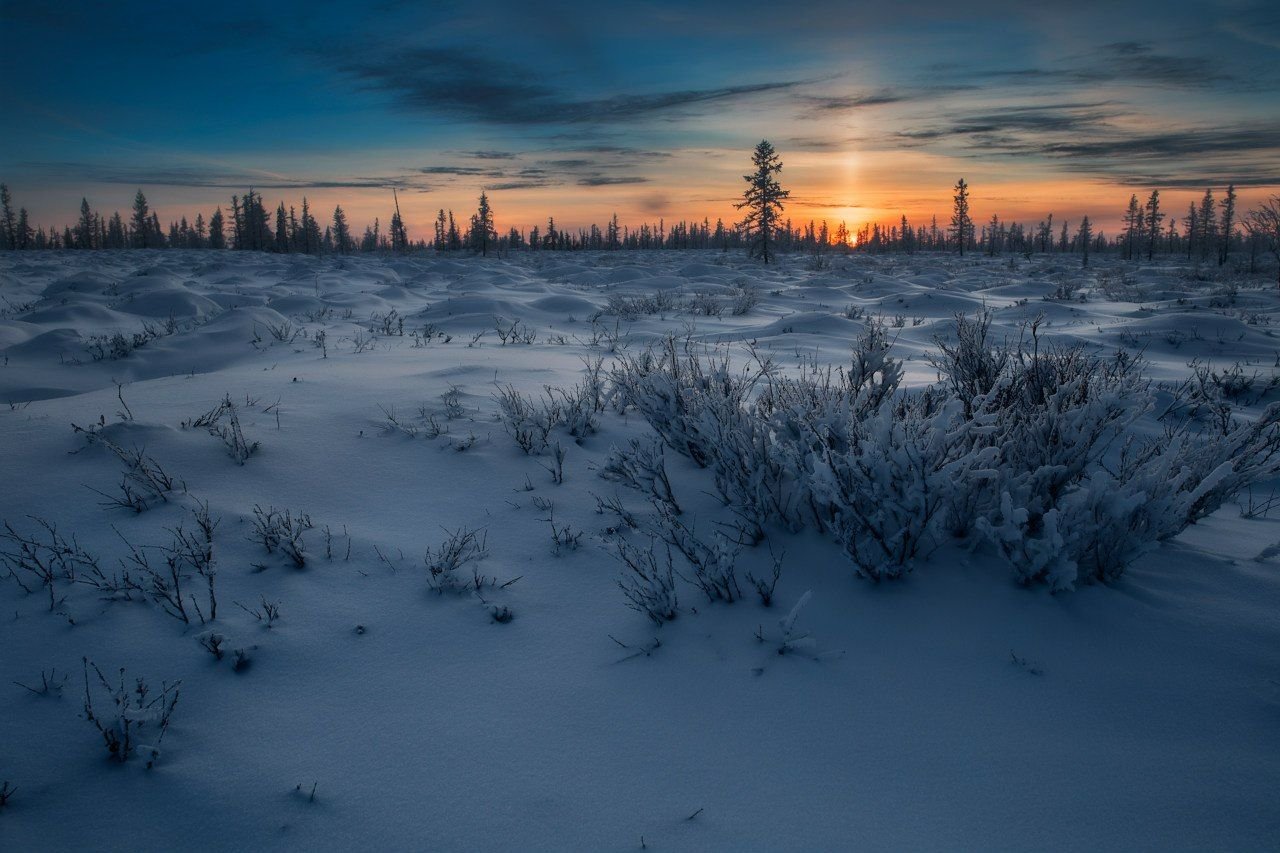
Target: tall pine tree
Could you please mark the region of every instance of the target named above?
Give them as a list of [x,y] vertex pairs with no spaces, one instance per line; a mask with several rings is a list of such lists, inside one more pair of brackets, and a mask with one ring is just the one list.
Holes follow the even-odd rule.
[[742,223],[749,240],[749,257],[758,257],[767,265],[772,258],[771,243],[784,202],[789,196],[789,191],[782,188],[776,176],[780,173],[783,165],[773,146],[766,140],[761,140],[754,150],[751,160],[756,171],[742,177],[747,184],[742,201],[735,204],[735,208],[748,211]]

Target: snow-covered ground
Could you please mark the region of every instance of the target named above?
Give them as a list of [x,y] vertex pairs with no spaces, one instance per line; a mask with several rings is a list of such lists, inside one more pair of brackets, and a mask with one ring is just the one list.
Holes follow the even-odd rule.
[[[956,313],[994,309],[996,336],[1014,339],[1040,313],[1050,338],[1142,352],[1156,381],[1185,378],[1193,359],[1270,379],[1280,364],[1280,300],[1272,287],[1171,262],[1133,267],[1103,257],[1085,272],[1070,258],[838,257],[820,271],[800,255],[768,268],[720,253],[533,254],[508,258],[298,258],[238,252],[0,254],[0,516],[26,537],[42,518],[114,575],[134,547],[168,545],[204,501],[214,521],[217,617],[209,626],[204,578],[187,577],[188,625],[155,603],[111,601],[90,583],[55,582],[55,606],[36,582],[0,581],[0,780],[17,788],[0,814],[0,850],[346,849],[413,850],[1276,849],[1280,838],[1280,569],[1263,551],[1280,539],[1280,512],[1247,519],[1234,503],[1139,559],[1116,584],[1060,593],[1015,585],[1008,566],[980,542],[943,546],[900,581],[865,582],[828,536],[777,530],[738,557],[739,576],[782,570],[772,609],[754,597],[712,605],[693,585],[679,581],[680,616],[659,628],[626,605],[596,495],[644,513],[642,496],[599,476],[611,447],[653,432],[636,413],[601,415],[599,431],[578,441],[559,429],[564,483],[554,483],[552,456],[523,454],[497,418],[496,393],[509,385],[530,395],[579,382],[593,360],[638,351],[667,332],[771,355],[779,365],[843,364],[868,315],[888,321],[910,385],[937,381],[927,356]],[[148,748],[117,764],[84,712],[86,656],[114,683],[182,684],[153,768]],[[706,471],[670,451],[665,458],[685,522],[705,536],[729,518]],[[459,530],[481,531],[487,554],[461,569],[480,593],[436,593],[422,555]],[[182,483],[140,513],[109,504],[125,470],[113,449],[139,450]],[[308,515],[303,565],[253,539],[255,507]],[[251,455],[239,466],[222,438],[191,422],[226,399],[234,404]],[[780,655],[784,617],[811,590],[791,630],[807,639]],[[673,299],[657,313],[617,311],[627,298]],[[111,699],[90,668],[95,715],[106,718]],[[198,642],[211,629],[225,636],[221,661]],[[689,313],[689,301],[727,306],[719,316]],[[140,719],[143,745],[156,745],[157,719]],[[552,530],[580,540],[556,547]]]

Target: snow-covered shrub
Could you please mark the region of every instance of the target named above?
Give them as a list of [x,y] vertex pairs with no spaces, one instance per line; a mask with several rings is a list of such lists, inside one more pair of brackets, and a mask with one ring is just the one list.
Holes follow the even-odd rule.
[[672,557],[669,548],[663,548],[660,555],[657,539],[651,539],[649,548],[639,548],[631,545],[619,537],[614,542],[614,556],[624,567],[618,582],[631,608],[646,615],[657,625],[676,618],[678,605]]
[[733,371],[727,355],[701,351],[691,339],[680,344],[672,335],[636,356],[622,356],[615,365],[612,374],[620,408],[635,407],[673,450],[688,456],[701,467],[707,467],[716,435],[706,432],[709,424],[707,409],[715,409],[717,413],[726,414],[745,405],[760,375]]
[[586,437],[598,431],[599,425],[596,406],[599,398],[597,392],[587,380],[567,389],[545,386],[545,400],[542,404],[542,419],[553,426],[563,426],[580,443]]
[[458,571],[465,565],[481,558],[487,554],[487,532],[483,529],[473,529],[461,527],[452,531],[446,530],[447,538],[436,548],[428,547],[425,553],[424,562],[428,571],[428,583],[435,592],[462,592],[474,584]]
[[898,576],[910,569],[916,557],[927,555],[938,542],[937,530],[956,488],[965,488],[973,459],[960,403],[941,394],[926,392],[879,405],[871,416],[855,423],[848,449],[837,446],[824,436],[819,453],[810,454],[806,474],[809,492],[825,527],[835,534],[860,575],[875,580]]
[[169,473],[152,457],[139,448],[127,450],[112,441],[103,434],[104,423],[100,422],[87,428],[72,424],[73,430],[84,437],[87,445],[101,445],[113,453],[126,466],[120,485],[120,494],[116,495],[94,490],[105,498],[103,506],[127,508],[137,513],[145,511],[156,501],[167,502],[169,493],[180,487],[185,490],[185,485]]
[[679,515],[682,511],[675,498],[666,470],[662,441],[645,441],[633,438],[625,450],[613,445],[599,473],[601,477],[618,482],[647,494],[654,499],[668,505],[675,514]]
[[553,413],[544,406],[540,407],[528,396],[521,393],[512,386],[502,388],[494,395],[499,407],[499,416],[506,430],[517,444],[526,454],[535,455],[540,453],[547,447],[549,435],[556,424]]
[[56,584],[65,582],[68,586],[80,580],[82,576],[100,573],[97,557],[80,546],[73,534],[69,539],[59,533],[56,524],[32,515],[29,519],[40,529],[34,533],[21,533],[7,521],[3,522],[3,530],[0,534],[0,562],[8,571],[8,576],[29,594],[43,587],[47,592],[50,612],[55,610],[60,599],[56,591]]
[[736,562],[740,549],[718,531],[713,538],[713,543],[709,544],[692,529],[677,519],[669,505],[655,501],[657,511],[646,526],[651,534],[682,554],[692,570],[694,577],[685,579],[695,584],[711,601],[720,600],[731,603],[742,597],[736,574]]
[[241,428],[237,404],[233,402],[228,394],[217,406],[205,413],[183,423],[183,427],[204,428],[212,435],[221,439],[226,447],[230,456],[241,466],[260,447],[259,442],[247,440]]
[[647,295],[635,296],[626,296],[615,293],[610,296],[605,311],[627,321],[632,321],[643,315],[658,315],[672,312],[677,307],[674,297],[670,291],[658,290]]
[[295,568],[304,568],[306,564],[306,551],[303,533],[314,526],[308,514],[300,512],[295,515],[289,510],[276,510],[273,505],[264,509],[259,505],[254,505],[253,534],[248,537],[249,541],[260,542],[269,555],[278,550],[290,559]]
[[[99,732],[111,760],[124,763],[139,749],[146,758],[146,767],[151,768],[160,755],[159,746],[168,728],[179,697],[181,682],[163,683],[159,692],[155,694],[143,678],[136,678],[132,687],[126,687],[125,668],[120,669],[117,684],[109,682],[97,665],[85,657],[83,661],[84,673],[84,718]],[[98,692],[106,698],[106,708],[95,707],[93,684],[99,688]],[[155,737],[154,744],[144,744],[140,740]],[[90,669],[96,678],[91,686]]]
[[715,294],[707,291],[699,291],[690,295],[684,302],[684,310],[693,315],[710,316],[720,317],[723,313],[725,306]]
[[[192,508],[194,530],[181,523],[168,531],[173,537],[169,545],[138,547],[125,540],[129,553],[121,562],[121,575],[108,577],[98,570],[84,581],[113,597],[131,598],[131,593],[138,593],[158,606],[167,614],[186,624],[191,624],[194,616],[202,625],[217,618],[216,579],[217,572],[213,548],[213,534],[219,522],[210,516],[207,502]],[[184,584],[194,576],[203,581],[205,606],[201,607],[199,598]],[[151,554],[157,552],[160,557],[160,562],[153,562]]]
[[754,542],[763,538],[763,525],[775,516],[788,517],[787,495],[782,485],[783,471],[777,459],[768,454],[770,439],[765,425],[748,406],[755,389],[772,368],[767,362],[735,371],[726,353],[701,351],[691,340],[680,345],[670,337],[638,356],[621,358],[613,373],[620,408],[635,407],[673,450],[689,456],[698,466],[712,469],[719,495],[739,516],[743,536]]
[[734,316],[744,316],[759,304],[760,298],[758,289],[752,284],[743,282],[736,285],[729,304],[729,311]]
[[928,357],[930,361],[944,378],[952,392],[966,405],[966,415],[972,415],[972,401],[989,393],[1006,372],[1012,353],[1007,344],[994,345],[989,336],[993,313],[988,308],[971,319],[960,313],[955,316],[954,342],[938,335],[934,340],[939,352]]

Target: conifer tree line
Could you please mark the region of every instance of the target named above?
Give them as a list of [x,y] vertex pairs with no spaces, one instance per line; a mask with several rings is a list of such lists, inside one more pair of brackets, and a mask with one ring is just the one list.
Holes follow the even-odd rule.
[[784,214],[789,193],[781,184],[782,161],[770,142],[762,140],[752,152],[753,173],[742,176],[747,184],[737,208],[744,211],[741,222],[679,221],[621,225],[615,213],[604,227],[560,228],[551,216],[544,225],[498,233],[489,196],[481,191],[476,208],[462,226],[452,210],[438,209],[431,235],[413,239],[405,225],[394,188],[389,227],[384,231],[378,218],[357,237],[340,205],[323,222],[315,216],[305,195],[299,209],[280,201],[271,215],[261,194],[251,189],[232,197],[227,213],[220,205],[206,217],[170,221],[166,229],[139,189],[128,217],[98,213],[82,198],[78,221],[59,230],[31,226],[26,208],[14,209],[8,186],[0,183],[0,249],[230,249],[316,255],[385,252],[469,251],[481,255],[514,251],[744,249],[767,264],[780,253],[827,250],[891,253],[940,252],[998,254],[1077,254],[1086,267],[1092,254],[1114,253],[1128,261],[1152,260],[1158,255],[1184,255],[1189,262],[1225,265],[1233,252],[1247,252],[1250,272],[1255,272],[1260,254],[1271,253],[1280,266],[1280,197],[1274,196],[1242,216],[1237,213],[1237,195],[1233,184],[1217,199],[1212,188],[1180,218],[1164,208],[1158,188],[1143,200],[1133,193],[1123,215],[1121,231],[1113,237],[1094,227],[1087,216],[1077,224],[1055,221],[1052,213],[1033,226],[1002,220],[997,212],[978,225],[971,210],[969,185],[962,177],[953,188],[952,216],[941,226],[936,215],[926,223],[911,223],[906,215],[891,224],[867,223],[852,232],[846,223],[796,223]]

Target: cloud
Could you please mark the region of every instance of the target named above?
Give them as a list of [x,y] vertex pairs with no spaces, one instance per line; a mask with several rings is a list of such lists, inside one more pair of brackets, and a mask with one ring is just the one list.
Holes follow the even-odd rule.
[[762,83],[592,98],[583,98],[541,82],[545,75],[510,62],[487,58],[474,48],[460,47],[413,47],[390,51],[353,48],[337,58],[336,68],[362,90],[386,94],[402,109],[434,116],[444,116],[499,125],[552,126],[556,125],[622,123],[672,114],[693,108],[790,90],[799,84],[795,81]]
[[1224,70],[1224,62],[1197,56],[1158,53],[1150,43],[1137,41],[1125,41],[1108,44],[1086,54],[1070,57],[1044,68],[1020,68],[1005,70],[981,70],[970,72],[969,76],[978,79],[1024,85],[1054,83],[1073,85],[1111,84],[1190,89],[1221,87],[1248,87],[1253,85]]
[[648,183],[650,179],[638,176],[602,176],[589,176],[578,179],[577,184],[581,186],[590,187],[635,184]]
[[465,166],[428,166],[419,168],[418,171],[424,174],[435,175],[469,176],[482,175],[495,175],[500,176],[502,172],[485,168]]
[[977,85],[969,83],[958,83],[944,84],[932,83],[928,86],[891,88],[883,88],[870,92],[842,95],[801,95],[796,100],[809,108],[801,116],[807,118],[824,118],[835,112],[844,112],[868,108],[939,99],[959,92],[977,89]]
[[402,188],[412,185],[412,178],[387,176],[372,177],[322,178],[294,177],[248,170],[242,171],[204,166],[178,167],[148,166],[129,166],[73,162],[49,162],[39,161],[22,163],[22,168],[64,179],[71,178],[89,183],[120,184],[134,186],[168,186],[202,188],[257,189]]

